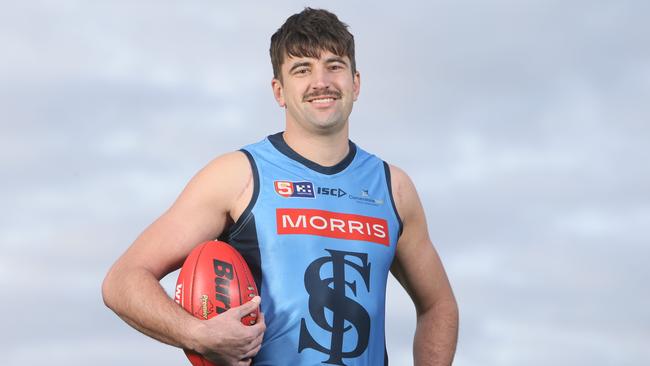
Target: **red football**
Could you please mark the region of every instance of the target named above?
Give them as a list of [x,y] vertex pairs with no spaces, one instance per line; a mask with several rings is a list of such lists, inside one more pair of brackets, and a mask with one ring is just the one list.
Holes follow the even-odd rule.
[[[181,269],[177,282],[175,296],[175,301],[186,310],[198,318],[207,320],[233,307],[238,306],[250,300],[259,293],[250,270],[247,264],[238,251],[225,242],[215,241],[207,241],[194,248],[186,259]],[[195,352],[186,350],[185,352],[193,366],[216,366]],[[255,323],[255,317],[247,316],[241,319],[245,325],[251,325]]]

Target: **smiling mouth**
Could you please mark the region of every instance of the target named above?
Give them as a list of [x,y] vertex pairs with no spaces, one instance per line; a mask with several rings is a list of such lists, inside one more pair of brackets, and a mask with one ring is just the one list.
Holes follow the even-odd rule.
[[323,104],[332,102],[337,99],[330,97],[326,98],[321,98],[309,100],[310,103]]
[[322,94],[322,92],[318,94],[314,93],[305,95],[303,99],[306,102],[319,104],[323,104],[332,102],[336,100],[341,99],[342,94],[334,91],[330,91]]

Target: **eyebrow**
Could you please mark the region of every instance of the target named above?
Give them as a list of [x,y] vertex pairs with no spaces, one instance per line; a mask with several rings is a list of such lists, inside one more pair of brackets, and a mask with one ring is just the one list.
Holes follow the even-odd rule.
[[291,66],[289,73],[291,73],[294,69],[305,66],[311,66],[311,62],[305,61],[301,62],[298,62]]
[[[329,64],[337,62],[342,63],[347,66],[349,66],[348,65],[342,57],[336,56],[332,56],[334,57],[327,58],[325,61],[326,64]],[[309,61],[301,61],[303,62],[298,62],[292,65],[289,71],[289,73],[290,73],[297,68],[307,66],[311,66],[312,63]]]
[[330,63],[339,62],[344,64],[347,65],[347,64],[343,58],[338,56],[334,56],[325,60],[325,63],[329,64]]

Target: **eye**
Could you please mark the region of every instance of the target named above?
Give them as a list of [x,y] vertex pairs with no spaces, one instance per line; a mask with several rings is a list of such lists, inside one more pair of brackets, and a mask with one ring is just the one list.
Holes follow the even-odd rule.
[[294,74],[299,75],[304,75],[308,73],[309,71],[309,69],[305,67],[301,68],[299,68],[294,70]]

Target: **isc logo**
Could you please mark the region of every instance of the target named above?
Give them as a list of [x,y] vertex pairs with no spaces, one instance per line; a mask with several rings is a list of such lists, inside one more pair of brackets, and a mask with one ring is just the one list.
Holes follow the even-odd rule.
[[300,182],[282,181],[275,181],[274,183],[275,191],[280,195],[287,198],[315,198],[313,185],[312,182],[304,181]]

